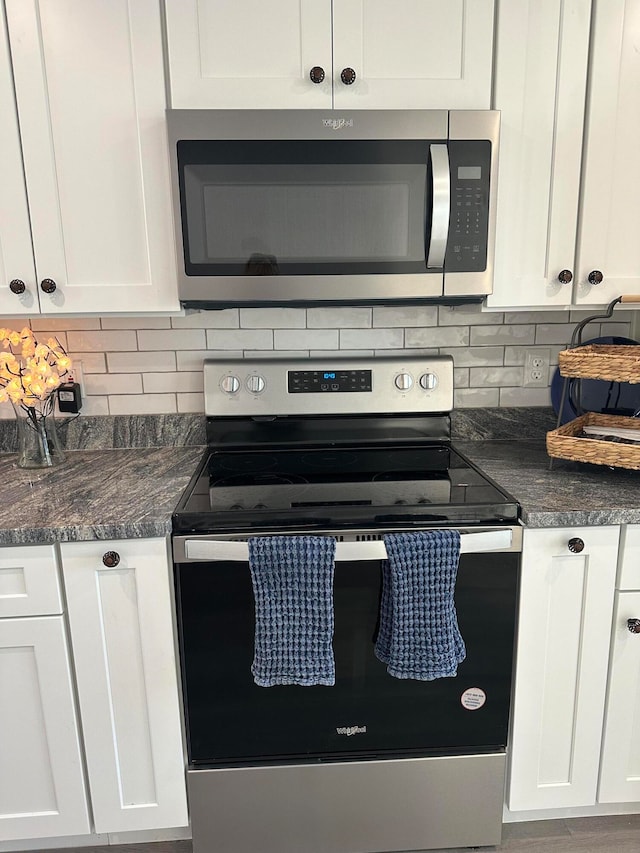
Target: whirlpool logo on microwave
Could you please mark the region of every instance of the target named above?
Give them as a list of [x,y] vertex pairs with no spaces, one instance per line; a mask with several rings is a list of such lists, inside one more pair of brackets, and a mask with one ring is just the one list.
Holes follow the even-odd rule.
[[337,130],[344,128],[352,128],[354,125],[354,119],[344,119],[346,118],[334,119],[330,118],[328,119],[323,119],[323,126],[327,128],[331,128]]
[[337,727],[336,730],[337,734],[341,735],[345,735],[349,737],[356,734],[363,734],[367,732],[367,726],[359,726],[355,725],[357,726]]

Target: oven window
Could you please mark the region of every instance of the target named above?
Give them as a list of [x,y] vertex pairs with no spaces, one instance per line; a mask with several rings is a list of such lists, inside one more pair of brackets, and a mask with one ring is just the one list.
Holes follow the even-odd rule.
[[428,228],[428,143],[412,141],[388,142],[293,141],[287,142],[204,142],[179,141],[178,152],[186,273],[192,275],[233,275],[395,272],[425,272],[425,235]]
[[[464,554],[460,561],[455,597],[458,621],[468,652],[455,677],[425,682],[393,678],[373,652],[379,609],[381,565],[374,562],[336,563],[334,585],[336,685],[332,687],[256,687],[251,672],[254,637],[254,602],[248,565],[237,563],[192,563],[176,566],[177,600],[180,631],[180,646],[190,762],[194,766],[249,762],[332,759],[348,756],[374,757],[485,752],[505,748],[508,727],[519,554]],[[485,694],[483,707],[474,708],[472,701]],[[345,729],[358,727],[352,736],[344,734]]]

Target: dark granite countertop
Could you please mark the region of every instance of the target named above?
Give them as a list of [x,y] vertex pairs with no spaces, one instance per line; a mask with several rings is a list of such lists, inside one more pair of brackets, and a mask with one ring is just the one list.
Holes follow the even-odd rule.
[[171,532],[171,514],[204,452],[201,446],[68,451],[66,464],[58,468],[42,470],[29,470],[17,468],[14,454],[0,454],[0,480],[3,484],[2,509],[0,513],[0,545],[42,544],[51,542],[165,536]]
[[551,471],[544,439],[460,441],[455,445],[503,488],[521,503],[523,523],[532,527],[556,527],[640,523],[640,472],[555,459]]

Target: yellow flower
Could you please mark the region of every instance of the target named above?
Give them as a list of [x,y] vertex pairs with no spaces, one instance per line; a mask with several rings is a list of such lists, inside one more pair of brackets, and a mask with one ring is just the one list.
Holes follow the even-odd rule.
[[13,346],[17,346],[20,344],[21,338],[19,333],[12,330],[8,336],[9,343]]

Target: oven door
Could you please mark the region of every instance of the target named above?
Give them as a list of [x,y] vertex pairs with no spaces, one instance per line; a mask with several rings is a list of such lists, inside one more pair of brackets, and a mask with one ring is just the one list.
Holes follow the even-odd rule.
[[334,687],[256,686],[251,673],[254,648],[254,599],[244,543],[201,537],[175,537],[174,548],[179,635],[190,764],[192,768],[268,763],[493,753],[505,750],[509,711],[521,534],[519,527],[492,532],[464,532],[455,596],[458,621],[468,652],[455,677],[426,682],[393,678],[373,653],[380,601],[381,561],[374,556],[384,550],[382,542],[338,542],[334,586],[336,683]]

